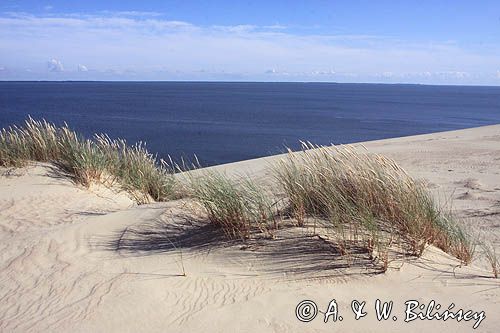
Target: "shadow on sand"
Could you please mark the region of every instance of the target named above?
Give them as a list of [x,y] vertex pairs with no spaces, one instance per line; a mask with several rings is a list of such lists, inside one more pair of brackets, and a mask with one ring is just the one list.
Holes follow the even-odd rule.
[[221,264],[225,262],[238,263],[246,267],[255,267],[258,275],[272,277],[281,277],[285,276],[289,279],[346,278],[355,275],[372,275],[381,273],[380,266],[376,265],[365,248],[354,244],[349,244],[349,255],[342,254],[339,248],[334,244],[308,232],[304,228],[288,227],[276,231],[274,239],[258,236],[244,241],[237,239],[228,239],[220,228],[203,220],[196,220],[189,216],[176,216],[171,223],[159,220],[129,227],[118,231],[100,242],[100,246],[110,251],[115,251],[126,256],[143,256],[174,251],[182,251],[186,254],[213,253],[215,260],[220,260]]

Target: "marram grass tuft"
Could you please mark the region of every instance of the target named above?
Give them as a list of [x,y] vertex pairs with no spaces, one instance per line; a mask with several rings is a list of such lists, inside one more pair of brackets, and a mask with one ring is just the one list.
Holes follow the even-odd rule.
[[142,143],[130,146],[122,139],[113,140],[104,135],[97,135],[92,139],[83,138],[73,131],[66,125],[59,127],[44,120],[39,121],[28,117],[23,127],[13,126],[0,131],[0,166],[13,167],[25,166],[29,161],[52,162],[59,170],[77,183],[88,186],[93,182],[116,182],[133,196],[138,203],[145,203],[152,200],[159,201],[164,201],[177,197],[173,169],[164,161],[149,153]]
[[472,254],[472,245],[466,234],[457,222],[438,208],[432,197],[423,184],[413,179],[391,159],[380,155],[357,150],[349,146],[317,146],[310,143],[303,143],[301,152],[290,152],[275,165],[274,170],[275,178],[285,194],[288,204],[290,213],[296,220],[299,225],[303,225],[306,217],[318,217],[328,226],[369,236],[368,244],[381,239],[380,235],[387,235],[392,238],[397,238],[415,255],[420,256],[427,244],[431,244],[455,256],[466,263],[470,262]]

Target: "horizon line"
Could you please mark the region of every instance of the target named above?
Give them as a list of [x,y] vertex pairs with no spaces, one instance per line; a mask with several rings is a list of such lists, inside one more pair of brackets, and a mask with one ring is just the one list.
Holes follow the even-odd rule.
[[251,80],[244,81],[232,80],[228,81],[210,80],[4,80],[0,79],[0,83],[269,83],[300,84],[334,84],[357,85],[401,85],[424,86],[441,86],[464,87],[485,87],[500,88],[500,85],[474,84],[458,84],[448,83],[444,84],[434,83],[411,83],[399,82],[395,83],[385,82],[348,82],[326,81],[249,81]]

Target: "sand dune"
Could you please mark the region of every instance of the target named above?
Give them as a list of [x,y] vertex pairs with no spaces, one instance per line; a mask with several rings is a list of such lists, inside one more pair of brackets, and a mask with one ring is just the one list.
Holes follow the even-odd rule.
[[[276,242],[253,241],[246,244],[226,241],[218,231],[187,214],[189,202],[179,201],[138,206],[126,195],[101,186],[85,189],[74,186],[70,181],[53,176],[49,165],[37,164],[24,169],[4,170],[0,180],[0,330],[4,332],[48,331],[53,332],[198,332],[269,332],[330,331],[334,329],[353,332],[382,331],[419,331],[470,332],[475,321],[414,320],[405,324],[405,300],[416,300],[425,304],[435,299],[445,310],[452,303],[465,310],[484,311],[486,316],[476,331],[497,332],[500,326],[500,281],[493,278],[485,261],[479,257],[468,267],[459,266],[459,261],[430,246],[422,258],[394,262],[386,274],[378,274],[363,262],[347,265],[330,253],[327,246],[306,230],[295,228],[282,230]],[[486,233],[500,254],[500,125],[364,143],[369,150],[391,156],[414,176],[425,180],[438,198],[451,203],[455,213]],[[303,300],[313,300],[323,312],[332,299],[336,299],[343,321],[323,323],[322,312],[310,323],[299,322],[295,314],[296,305]],[[232,174],[247,173],[266,181],[266,167],[276,157],[271,157],[214,167]],[[374,305],[376,299],[394,302],[394,311],[388,320],[377,321]],[[356,320],[351,309],[351,300],[366,301],[366,317]]]

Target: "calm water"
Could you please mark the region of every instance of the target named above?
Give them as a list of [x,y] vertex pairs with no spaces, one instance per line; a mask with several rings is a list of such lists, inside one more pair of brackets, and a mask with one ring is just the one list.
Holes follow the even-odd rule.
[[308,140],[318,144],[345,143],[410,135],[500,123],[500,87],[428,86],[406,85],[296,83],[236,83],[152,82],[0,82],[0,127],[21,123],[29,115],[58,123],[67,122],[72,128],[89,136],[96,132],[106,132],[112,137],[126,138],[129,142],[146,141],[149,149],[163,157],[169,154],[176,158],[196,154],[204,165],[218,164],[263,156],[280,152],[285,145],[296,148],[299,140]]

